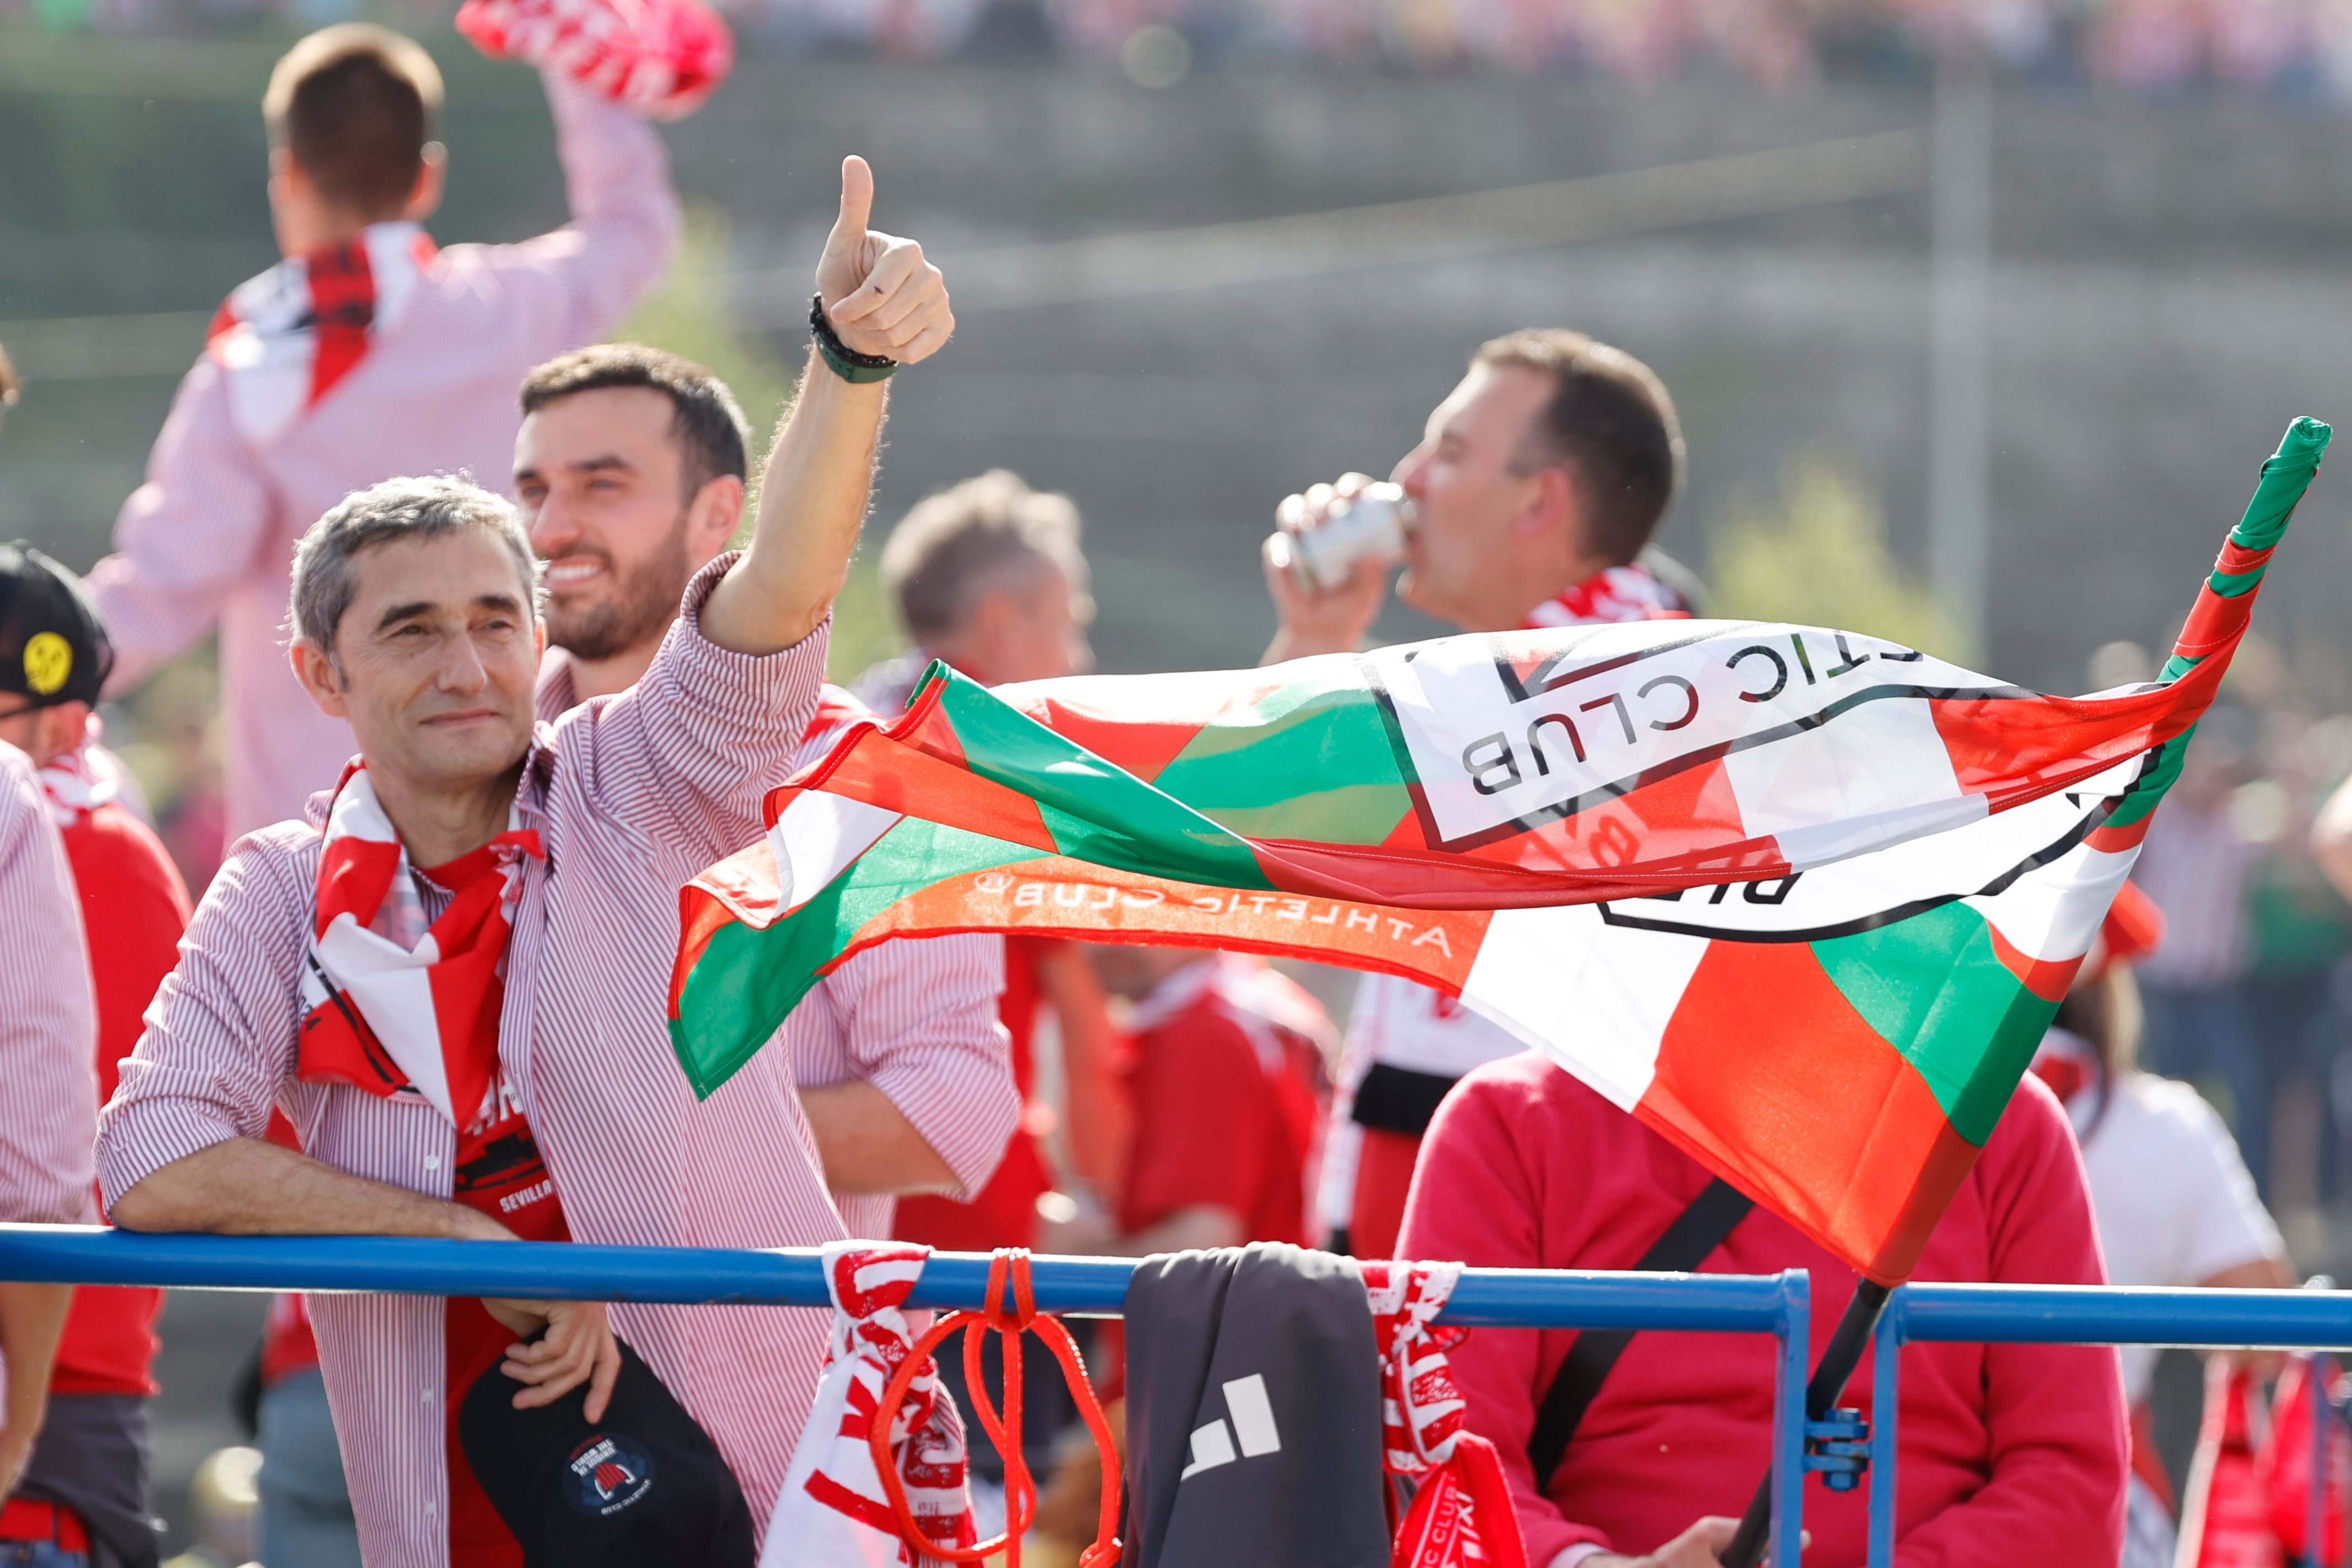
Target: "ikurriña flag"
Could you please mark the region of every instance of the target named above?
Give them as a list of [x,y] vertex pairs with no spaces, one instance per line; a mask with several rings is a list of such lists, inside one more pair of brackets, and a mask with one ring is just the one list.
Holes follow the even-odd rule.
[[1652,622],[1464,637],[1237,673],[1068,679],[987,690],[935,666],[896,722],[861,727],[769,798],[770,837],[688,884],[670,1005],[673,1044],[698,1092],[710,1093],[769,1037],[815,979],[850,954],[887,939],[987,930],[1261,952],[1408,976],[1455,996],[1557,1061],[1875,1279],[1899,1281],[1999,1117],[2111,901],[2246,625],[2255,588],[2328,439],[2327,426],[2299,419],[2268,462],[2158,682],[2072,700],[2032,693],[1877,637],[1758,622]]

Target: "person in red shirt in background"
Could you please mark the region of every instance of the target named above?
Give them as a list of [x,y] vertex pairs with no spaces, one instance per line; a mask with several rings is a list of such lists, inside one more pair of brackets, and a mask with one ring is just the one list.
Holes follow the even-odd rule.
[[[78,578],[38,552],[20,544],[0,546],[0,646],[19,653],[0,662],[0,739],[31,758],[61,837],[81,907],[96,994],[98,1101],[114,1092],[121,1063],[141,1037],[143,1012],[177,959],[177,943],[192,914],[188,891],[159,838],[123,803],[121,765],[100,746],[91,710],[114,661],[111,644]],[[157,1391],[152,1373],[163,1293],[156,1289],[84,1286],[75,1291],[50,1379],[48,1414],[23,1479],[0,1517],[0,1542],[26,1538],[25,1525],[66,1551],[99,1548],[123,1564],[153,1564],[160,1550],[151,1524],[147,1402]]]
[[[1038,492],[1008,470],[992,470],[927,497],[895,526],[879,556],[880,576],[912,651],[866,671],[856,684],[856,696],[887,722],[899,715],[917,680],[934,658],[986,686],[1085,673],[1094,663],[1086,631],[1094,616],[1077,510],[1066,496]],[[1091,1200],[1116,1184],[1125,1119],[1111,1071],[1117,1046],[1100,986],[1081,948],[1066,942],[1015,935],[1005,938],[1005,985],[999,1003],[1024,1114],[990,1182],[968,1202],[927,1194],[899,1198],[892,1235],[944,1250],[984,1252],[1038,1245],[1042,1211],[1066,1217],[1080,1206],[1067,1190]],[[1077,1417],[1053,1359],[1036,1354],[1024,1362],[1024,1448],[1034,1472],[1044,1473],[1056,1434]],[[1061,1126],[1068,1168],[1057,1174],[1047,1151],[1058,1120],[1037,1073],[1041,1031],[1055,1048],[1067,1117]],[[1002,1457],[982,1441],[971,1447],[974,1478],[992,1487],[1002,1485]],[[983,1351],[982,1375],[992,1398],[1003,1396],[1001,1352],[992,1339]],[[963,1409],[971,1409],[958,1359],[940,1363]]]
[[1255,1241],[1308,1243],[1307,1205],[1316,1130],[1329,1091],[1325,1063],[1337,1037],[1327,1015],[1310,994],[1257,957],[1183,948],[1122,946],[1095,948],[1095,963],[1107,988],[1133,1003],[1125,1026],[1132,1042],[1127,1079],[1131,1129],[1113,1226],[1056,1227],[1053,1249],[1139,1257],[1182,1249],[1232,1247]]
[[[1773,1394],[1770,1344],[1757,1336],[1638,1332],[1599,1387],[1549,1479],[1535,1477],[1529,1451],[1538,1415],[1575,1337],[1569,1331],[1482,1330],[1450,1354],[1471,1427],[1497,1445],[1515,1496],[1531,1568],[1714,1568],[1767,1460]],[[1898,1568],[2115,1563],[2123,1545],[2126,1439],[2118,1360],[2112,1348],[2055,1345],[1917,1344],[1905,1357],[1896,1533]],[[1528,1052],[1471,1070],[1442,1102],[1423,1142],[1400,1236],[1402,1257],[1515,1268],[1630,1269],[1711,1182],[1703,1166],[1537,1052]],[[2095,1286],[2106,1283],[2081,1157],[2063,1109],[2042,1080],[2027,1076],[1928,1241],[1913,1279]],[[1701,1271],[1748,1274],[1811,1270],[1814,1361],[1846,1307],[1856,1277],[1835,1258],[1775,1214],[1750,1210],[1705,1259]],[[1807,1568],[1859,1568],[1865,1559],[1865,1492],[1809,1496]],[[1872,1373],[1866,1354],[1843,1401],[1868,1411]]]
[[[856,694],[887,721],[899,714],[922,671],[935,659],[990,686],[1084,673],[1094,664],[1086,632],[1094,616],[1078,512],[1066,496],[1039,492],[1001,468],[967,480],[919,501],[894,529],[880,555],[880,576],[914,651],[865,672]],[[1111,1083],[1112,1040],[1099,985],[1079,949],[1066,942],[1015,936],[1006,938],[1006,981],[999,1013],[1011,1036],[1013,1070],[1026,1111],[991,1183],[969,1203],[923,1194],[899,1200],[894,1234],[945,1250],[982,1251],[1035,1244],[1043,1203],[1055,1213],[1068,1213],[1045,1152],[1056,1118],[1037,1085],[1036,1037],[1042,1020],[1056,1033],[1067,1111],[1065,1145],[1076,1183],[1100,1194],[1117,1183],[1123,1110]]]

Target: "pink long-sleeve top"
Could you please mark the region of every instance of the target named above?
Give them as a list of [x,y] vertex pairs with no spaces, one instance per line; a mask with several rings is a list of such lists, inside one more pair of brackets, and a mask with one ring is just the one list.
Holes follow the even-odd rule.
[[[1639,1332],[1591,1404],[1549,1486],[1538,1494],[1527,1455],[1537,1410],[1574,1337],[1572,1331],[1479,1330],[1450,1355],[1474,1427],[1502,1450],[1533,1568],[1550,1566],[1582,1542],[1633,1556],[1656,1550],[1705,1514],[1739,1516],[1769,1463],[1773,1345],[1767,1336]],[[1895,1561],[1899,1568],[2111,1564],[2122,1548],[2126,1423],[2116,1352],[2100,1346],[1917,1344],[1904,1352]],[[1707,1183],[1706,1170],[1543,1057],[1529,1052],[1475,1068],[1444,1100],[1423,1145],[1399,1247],[1404,1257],[1513,1268],[1630,1268]],[[1915,1279],[2095,1285],[2105,1281],[2079,1154],[2056,1100],[2029,1075],[1930,1239]],[[1759,1207],[1707,1258],[1703,1272],[1763,1274],[1801,1267],[1811,1273],[1813,1358],[1818,1358],[1854,1289],[1854,1273],[1786,1222]],[[1866,1557],[1866,1494],[1806,1489],[1807,1568],[1859,1568]],[[1872,1362],[1866,1354],[1842,1403],[1870,1412]]]
[[97,1102],[95,1000],[78,896],[62,841],[29,759],[14,746],[0,742],[0,1220],[27,1223],[88,1223],[93,1219],[91,1143]]
[[218,626],[225,726],[225,806],[228,838],[302,815],[310,794],[332,786],[354,748],[349,725],[316,711],[290,675],[285,644],[292,547],[310,524],[350,492],[397,476],[464,470],[488,489],[509,488],[521,378],[540,363],[601,338],[658,277],[674,246],[679,220],[661,141],[635,115],[552,73],[545,78],[573,221],[521,244],[452,246],[432,256],[388,322],[380,322],[360,363],[285,428],[260,441],[239,426],[224,367],[207,353],[185,376],[149,460],[146,479],[117,517],[113,553],[95,565],[88,580],[119,654],[113,689],[123,689]]
[[[816,703],[826,636],[764,658],[728,653],[700,636],[698,610],[731,555],[697,575],[679,619],[639,685],[540,727],[517,798],[547,858],[528,863],[509,949],[499,1052],[546,1161],[576,1242],[743,1248],[813,1245],[844,1237],[784,1051],[762,1051],[708,1100],[698,1100],[675,1059],[664,1024],[681,883],[762,835],[761,796],[779,777]],[[205,897],[99,1129],[98,1169],[108,1203],[163,1166],[226,1138],[264,1136],[273,1104],[285,1107],[309,1154],[357,1175],[447,1199],[452,1192],[456,1130],[432,1107],[296,1079],[299,972],[312,923],[321,835],[317,818],[267,828],[238,844]],[[307,1298],[349,1472],[363,1553],[373,1568],[446,1568],[449,1500],[442,1411],[446,1382],[442,1302],[431,1298],[320,1294]],[[827,1339],[827,1315],[813,1310],[619,1304],[613,1323],[718,1442],[763,1528],[811,1401]],[[941,1151],[971,1187],[983,1183],[1020,1110],[1002,1047],[989,1069],[936,1075],[956,1088],[940,1113],[967,1131]],[[921,1000],[940,1016],[978,1021],[959,1040],[991,1040],[1000,970],[983,963],[949,976]],[[838,1027],[888,1032],[887,1002],[852,975],[825,982]],[[899,1033],[909,1053],[931,1047],[931,1035]]]

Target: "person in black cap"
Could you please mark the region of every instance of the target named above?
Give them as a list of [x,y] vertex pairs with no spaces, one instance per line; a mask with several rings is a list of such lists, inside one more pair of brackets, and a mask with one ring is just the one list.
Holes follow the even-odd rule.
[[[176,961],[177,942],[191,915],[187,891],[159,838],[123,802],[121,767],[100,744],[92,708],[114,661],[112,646],[78,578],[38,551],[19,543],[0,546],[0,739],[28,755],[61,836],[81,910],[97,1006],[97,1101],[102,1104],[115,1089],[120,1063],[137,1044],[146,1006]],[[0,1512],[0,1545],[33,1538],[106,1564],[152,1565],[158,1558],[149,1485],[148,1410],[162,1291],[153,1289],[86,1287],[75,1291],[49,1381],[48,1410],[22,1479]]]

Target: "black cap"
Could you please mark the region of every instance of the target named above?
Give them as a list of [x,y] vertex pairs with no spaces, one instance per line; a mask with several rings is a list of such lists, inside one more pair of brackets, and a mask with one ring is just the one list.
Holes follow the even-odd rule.
[[635,1568],[643,1563],[692,1563],[700,1568],[754,1568],[754,1527],[742,1491],[714,1443],[630,1346],[621,1342],[622,1368],[602,1422],[585,1419],[586,1384],[548,1406],[517,1411],[511,1401],[522,1387],[493,1364],[464,1395],[457,1420],[460,1445],[477,1480],[520,1546],[526,1568]]
[[0,691],[31,699],[36,707],[77,700],[95,705],[114,661],[113,647],[79,579],[50,558],[23,542],[0,545]]

